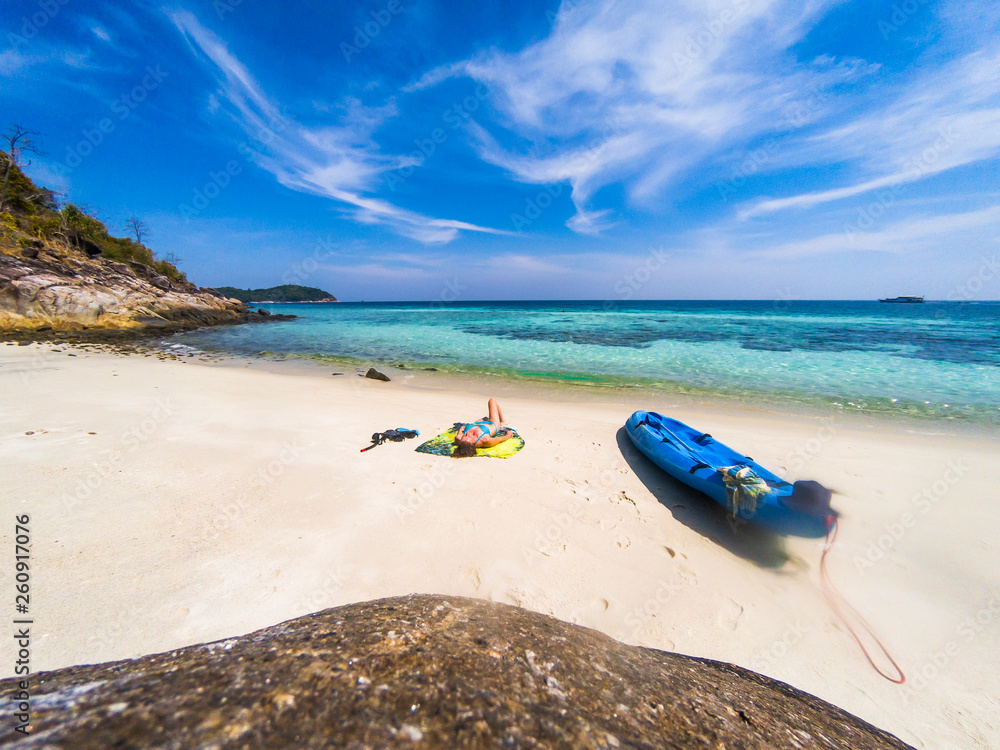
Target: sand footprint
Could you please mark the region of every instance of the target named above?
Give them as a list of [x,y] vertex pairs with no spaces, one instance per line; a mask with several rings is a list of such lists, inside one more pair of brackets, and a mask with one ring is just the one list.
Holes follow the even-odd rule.
[[739,625],[739,619],[742,617],[744,610],[743,606],[731,599],[727,599],[718,609],[717,620],[719,626],[727,630],[736,631]]
[[573,610],[569,621],[575,624],[593,624],[597,618],[602,616],[610,609],[610,602],[607,598],[601,597],[597,597],[589,602],[585,605]]
[[469,579],[473,585],[474,590],[478,591],[481,585],[481,580],[479,571],[475,568],[470,568],[463,571],[463,576]]
[[618,494],[618,501],[620,502],[625,501],[629,503],[634,507],[637,508],[637,504],[633,499],[628,496],[624,490],[620,490]]

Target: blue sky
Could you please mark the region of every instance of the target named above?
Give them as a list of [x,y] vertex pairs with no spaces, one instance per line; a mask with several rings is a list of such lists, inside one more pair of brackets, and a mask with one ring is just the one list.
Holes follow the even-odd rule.
[[1000,299],[1000,7],[994,2],[844,2],[813,0],[448,2],[425,0],[350,2],[247,0],[187,1],[5,0],[0,21],[0,127],[17,122],[39,132],[44,154],[34,158],[29,173],[70,200],[89,207],[122,235],[124,218],[136,213],[152,228],[148,244],[160,255],[174,254],[191,279],[202,285],[268,286],[285,282],[319,286],[346,300],[557,299],[864,299],[918,293],[934,299]]

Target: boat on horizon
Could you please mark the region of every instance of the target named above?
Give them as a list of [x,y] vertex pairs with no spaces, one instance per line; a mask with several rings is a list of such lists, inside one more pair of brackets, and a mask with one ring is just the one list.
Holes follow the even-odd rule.
[[925,301],[924,296],[899,296],[899,297],[879,299],[879,302],[888,303],[924,303]]

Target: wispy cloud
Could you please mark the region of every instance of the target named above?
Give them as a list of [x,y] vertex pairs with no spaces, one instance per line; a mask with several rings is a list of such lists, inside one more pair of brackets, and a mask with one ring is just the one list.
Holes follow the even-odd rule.
[[65,170],[54,169],[48,162],[36,158],[25,170],[37,184],[65,196],[70,191],[70,183]]
[[[654,0],[620,3],[609,0],[564,1],[550,36],[516,53],[491,52],[428,72],[409,87],[418,91],[455,76],[468,76],[489,86],[503,119],[502,128],[471,127],[481,159],[506,169],[517,180],[528,183],[569,182],[576,213],[567,224],[577,232],[594,232],[614,223],[609,209],[591,206],[597,190],[614,183],[625,183],[633,202],[651,202],[693,167],[732,145],[749,141],[763,132],[790,128],[782,113],[817,87],[857,77],[859,66],[818,64],[795,67],[784,56],[831,2],[798,3],[787,0],[722,0],[696,4],[664,3]],[[504,137],[530,146],[516,150],[499,145]]]
[[764,200],[740,212],[742,218],[793,208],[804,208],[847,198],[890,186],[912,182],[964,165],[1000,156],[1000,45],[994,43],[991,49],[981,49],[970,52],[936,70],[925,71],[895,99],[846,123],[809,138],[797,153],[802,162],[817,165],[846,162],[865,175],[864,179],[841,187]]
[[24,77],[28,68],[51,66],[67,67],[72,69],[93,71],[104,69],[95,64],[90,51],[86,49],[81,50],[65,48],[58,50],[47,44],[39,42],[23,51],[15,47],[0,52],[0,77],[17,78]]
[[111,35],[106,28],[99,24],[94,24],[89,30],[99,39],[104,42],[109,43],[112,41]]
[[953,246],[968,245],[970,239],[980,251],[980,245],[994,244],[1000,236],[1000,205],[972,211],[921,216],[897,221],[878,231],[858,232],[848,235],[843,232],[825,234],[808,239],[778,244],[746,253],[749,257],[782,260],[800,259],[829,254],[865,252],[888,253],[901,255],[912,254],[925,249],[938,247],[943,239]]
[[[250,72],[217,35],[203,26],[194,15],[187,11],[173,10],[167,14],[196,54],[208,63],[219,83],[215,104],[227,104],[235,122],[255,144],[254,159],[259,166],[275,175],[280,183],[290,188],[330,198],[348,205],[353,218],[361,223],[386,225],[399,234],[427,244],[451,242],[462,231],[501,234],[505,232],[462,221],[430,217],[395,205],[370,194],[380,174],[416,164],[412,157],[382,154],[371,138],[372,131],[396,112],[391,102],[383,108],[367,109],[356,100],[346,100],[344,121],[338,125],[308,127],[292,119],[265,92]],[[262,133],[270,134],[265,144],[260,138]]]
[[0,52],[0,76],[10,76],[25,67],[29,62],[27,57],[13,48]]

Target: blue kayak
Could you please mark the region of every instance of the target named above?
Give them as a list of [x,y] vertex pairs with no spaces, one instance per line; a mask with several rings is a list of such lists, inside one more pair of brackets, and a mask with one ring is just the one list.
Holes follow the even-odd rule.
[[786,482],[752,460],[711,437],[680,422],[654,412],[637,411],[626,421],[626,429],[631,440],[642,453],[674,478],[707,495],[727,509],[732,516],[778,533],[806,537],[822,537],[827,533],[828,518],[836,513],[830,509],[830,491],[813,481]]

